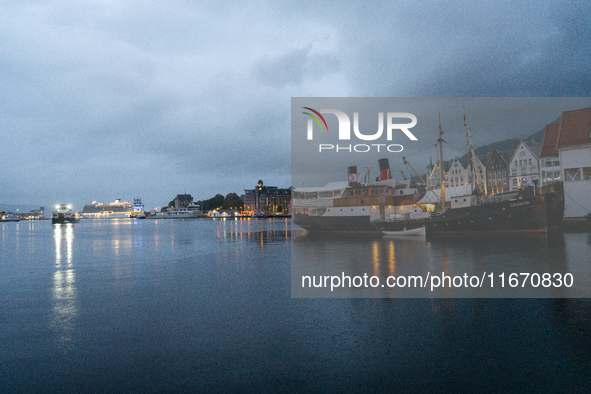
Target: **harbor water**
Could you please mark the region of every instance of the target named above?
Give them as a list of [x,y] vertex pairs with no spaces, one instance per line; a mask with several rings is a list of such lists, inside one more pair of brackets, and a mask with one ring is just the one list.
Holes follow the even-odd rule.
[[[220,392],[591,392],[591,303],[590,299],[376,298],[311,299],[292,298],[291,257],[293,244],[329,267],[344,261],[353,270],[355,261],[375,262],[375,255],[384,256],[384,266],[370,265],[379,273],[401,272],[406,255],[419,256],[426,250],[425,242],[385,240],[314,240],[291,228],[291,220],[113,220],[83,220],[75,224],[52,225],[50,220],[0,224],[0,392],[142,392],[165,391]],[[565,234],[557,241],[539,241],[538,249],[521,251],[519,245],[505,245],[503,254],[489,244],[478,247],[454,242],[429,244],[430,256],[449,256],[448,262],[460,267],[506,265],[508,256],[537,259],[550,268],[581,268],[580,256],[590,256],[591,233]],[[393,267],[389,262],[390,252],[397,260]]]

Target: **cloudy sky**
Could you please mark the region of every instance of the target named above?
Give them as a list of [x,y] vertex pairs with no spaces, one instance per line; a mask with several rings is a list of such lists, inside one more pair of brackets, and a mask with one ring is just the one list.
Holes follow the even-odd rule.
[[0,128],[2,147],[0,158],[0,202],[51,206],[62,201],[72,202],[77,210],[96,199],[104,202],[140,196],[148,207],[164,205],[178,193],[189,192],[197,200],[250,188],[261,178],[267,185],[290,186],[290,100],[294,97],[591,96],[591,6],[586,2],[440,2],[393,1],[375,2],[252,2],[244,3],[212,1],[0,1]]

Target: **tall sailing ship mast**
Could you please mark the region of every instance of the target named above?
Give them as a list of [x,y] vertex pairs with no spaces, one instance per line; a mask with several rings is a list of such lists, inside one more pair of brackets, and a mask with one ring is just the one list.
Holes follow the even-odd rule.
[[445,182],[444,175],[443,152],[443,146],[442,148],[443,142],[442,136],[444,133],[442,130],[441,126],[440,113],[439,115],[439,137],[437,143],[435,146],[439,145],[440,158],[439,163],[440,170],[441,186],[441,199],[442,211],[445,212],[446,201],[445,196]]
[[470,153],[469,170],[471,174],[474,184],[476,190],[479,196],[483,196],[487,195],[487,190],[485,177],[477,164],[478,159],[475,153],[467,118],[466,110],[464,106],[464,124],[466,127],[466,136],[469,147]]

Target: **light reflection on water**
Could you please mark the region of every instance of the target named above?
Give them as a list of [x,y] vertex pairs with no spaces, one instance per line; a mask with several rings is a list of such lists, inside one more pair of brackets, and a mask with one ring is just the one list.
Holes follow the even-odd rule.
[[[591,297],[591,267],[584,263],[591,253],[591,247],[587,240],[588,234],[569,233],[546,236],[530,236],[461,238],[427,241],[420,239],[389,238],[369,239],[357,237],[324,236],[312,233],[293,237],[292,248],[292,295],[299,297],[489,297]],[[389,287],[385,285],[388,276],[420,276],[427,282],[431,276],[477,276],[481,280],[485,273],[486,284],[490,283],[491,272],[496,286],[468,289],[447,286],[438,288],[412,291],[411,287]],[[547,287],[543,292],[543,286],[519,286],[509,289],[508,276],[513,273],[537,273],[541,276],[545,273],[571,274],[577,279],[573,287]],[[380,278],[382,286],[363,286],[332,289],[324,286],[302,286],[302,276],[315,278],[339,276],[363,276],[364,274]],[[504,290],[501,287],[500,274],[505,274]]]
[[77,291],[75,281],[75,270],[73,263],[74,224],[55,224],[53,227],[53,236],[55,244],[55,264],[56,270],[53,276],[52,301],[53,307],[52,306],[53,317],[50,325],[56,334],[60,349],[65,352],[73,348],[74,337],[76,333],[77,303]]
[[141,391],[238,392],[246,387],[253,392],[301,392],[352,391],[445,392],[449,388],[466,387],[470,391],[514,392],[526,387],[535,392],[559,392],[561,387],[589,393],[591,370],[591,303],[587,300],[424,300],[378,299],[311,300],[290,298],[290,255],[292,242],[304,244],[311,262],[322,264],[346,264],[352,268],[397,275],[415,271],[410,259],[431,256],[420,263],[427,267],[443,267],[452,274],[458,263],[482,268],[493,263],[510,267],[509,256],[547,268],[559,267],[556,261],[566,258],[566,268],[583,268],[591,254],[588,234],[564,237],[561,242],[524,247],[518,243],[485,244],[405,242],[385,239],[364,241],[309,239],[290,229],[285,221],[140,221],[116,222],[87,220],[75,225],[53,226],[47,222],[29,227],[24,224],[1,229],[0,300],[0,391]]

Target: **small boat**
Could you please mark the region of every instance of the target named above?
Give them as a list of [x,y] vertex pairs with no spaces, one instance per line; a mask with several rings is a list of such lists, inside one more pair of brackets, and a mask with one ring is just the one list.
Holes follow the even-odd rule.
[[2,221],[9,222],[14,221],[12,222],[16,222],[20,221],[20,219],[18,215],[12,212],[3,212],[2,215]]
[[53,211],[51,218],[53,224],[72,223],[78,223],[83,216],[77,213],[72,211],[70,205],[65,203],[61,203],[56,207],[56,211]]
[[423,225],[423,227],[413,228],[408,229],[404,228],[402,230],[398,231],[382,231],[383,235],[389,237],[425,237],[426,235],[426,229]]

